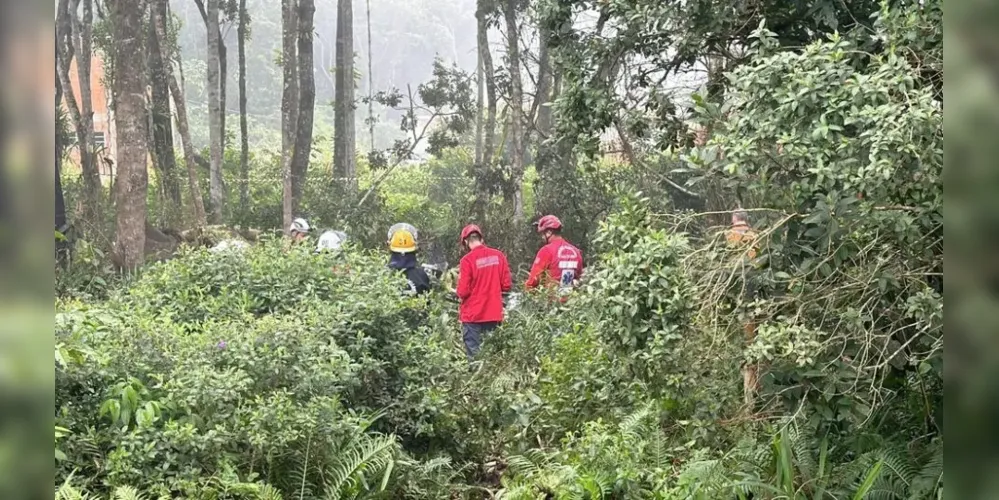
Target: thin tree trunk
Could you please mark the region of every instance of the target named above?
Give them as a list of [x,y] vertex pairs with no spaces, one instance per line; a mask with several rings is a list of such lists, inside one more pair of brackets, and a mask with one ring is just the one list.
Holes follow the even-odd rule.
[[[154,122],[153,99],[150,86],[147,86],[144,96],[146,125],[145,129],[146,135],[146,142],[150,159],[151,159],[153,168],[157,171],[159,181],[156,186],[156,192],[157,198],[156,206],[159,210],[159,216],[161,220],[165,218],[170,203],[167,201],[166,186],[163,180],[163,173],[160,169],[160,160],[154,135],[155,126]],[[149,57],[147,54],[147,70],[152,71],[149,67]],[[147,212],[147,218],[151,216]]]
[[283,226],[287,232],[294,216],[294,202],[292,184],[292,159],[296,135],[297,119],[299,107],[298,100],[298,88],[299,84],[297,54],[297,22],[298,12],[296,0],[283,0],[282,7],[282,58],[283,80],[282,105],[282,162],[283,184],[283,204],[282,208]]
[[248,148],[247,100],[246,91],[246,69],[245,46],[248,36],[247,28],[249,20],[246,8],[246,0],[239,0],[238,46],[238,71],[240,130],[240,180],[239,193],[241,210],[246,211],[249,206],[249,194],[248,185],[249,181]]
[[182,145],[188,176],[189,189],[194,209],[195,221],[198,226],[203,226],[207,223],[203,197],[198,176],[198,170],[199,162],[197,158],[197,154],[190,136],[189,125],[185,99],[175,77],[171,72],[168,77],[168,82],[177,113],[176,122],[181,138]]
[[484,86],[483,63],[481,51],[477,51],[476,83],[477,91],[476,105],[475,138],[474,163],[478,167],[482,161],[483,135]]
[[[217,27],[218,33],[219,46],[218,50],[219,54],[219,69],[220,73],[219,82],[219,134],[221,147],[224,155],[226,144],[226,124],[227,114],[226,110],[227,96],[227,48],[224,40],[221,35],[221,27]],[[225,0],[219,0],[220,2]]]
[[546,30],[540,30],[539,37],[539,60],[537,94],[532,115],[537,116],[537,127],[539,134],[539,142],[544,141],[550,133],[552,111],[551,106],[553,75],[550,58],[549,43],[549,38]]
[[336,176],[345,179],[347,190],[352,192],[357,190],[354,108],[353,23],[352,0],[337,0],[336,65],[335,113],[334,120],[334,171]]
[[[60,231],[66,231],[67,218],[66,213],[64,193],[61,182],[61,166],[64,150],[64,123],[60,118],[60,107],[62,103],[63,94],[61,85],[58,80],[58,76],[56,76],[55,87],[56,132],[54,138],[54,158],[55,176],[54,180],[55,190],[55,211],[54,216],[55,230]],[[66,246],[65,241],[60,241],[56,240],[56,255],[58,258]],[[56,64],[58,67],[58,49]]]
[[315,10],[314,0],[300,0],[298,23],[299,102],[298,120],[296,130],[296,137],[292,159],[292,188],[293,210],[297,210],[301,199],[310,159],[313,125],[313,118],[315,98],[315,86],[313,60],[313,22]]
[[[220,18],[218,12],[219,6],[216,10],[216,22],[209,22],[209,12],[205,5],[204,0],[194,0],[197,6],[204,22],[207,30],[214,30],[218,37],[218,43],[217,50],[212,51],[218,55],[218,64],[220,75],[218,90],[219,90],[220,113],[218,126],[222,143],[223,155],[226,143],[225,125],[226,117],[227,85],[227,49],[221,31]],[[227,0],[219,0],[220,3]]]
[[210,162],[210,190],[209,195],[211,208],[210,215],[210,221],[215,224],[220,224],[223,219],[224,197],[222,173],[222,165],[223,157],[221,129],[220,86],[219,31],[212,28],[218,25],[219,19],[219,0],[207,0],[207,15],[208,19],[207,38],[207,75],[209,118]]
[[[167,85],[172,96],[176,111],[176,124],[180,136],[188,177],[188,181],[195,221],[198,227],[206,225],[206,215],[198,175],[198,159],[190,135],[188,117],[184,95],[172,69],[172,48],[165,44],[161,44],[162,59],[171,67],[166,73]],[[166,40],[168,13],[168,0],[155,0],[157,4],[154,10],[156,31],[159,39]],[[178,61],[181,71],[183,66]]]
[[145,121],[145,80],[143,44],[143,2],[134,0],[116,0],[110,5],[114,45],[114,60],[117,68],[128,68],[132,71],[119,71],[114,74],[116,132],[117,130],[116,229],[115,246],[120,265],[126,270],[133,270],[142,265],[144,256],[146,217],[147,165],[147,152]]
[[370,0],[366,0],[367,41],[368,88],[368,118],[370,151],[375,151],[375,124],[373,110],[373,73],[372,50],[371,13]]
[[549,48],[549,40],[548,33],[542,29],[539,33],[539,69],[537,91],[535,102],[536,115],[537,145],[538,154],[535,161],[536,168],[539,173],[551,163],[554,149],[545,142],[551,137],[552,121],[552,103],[554,95],[554,75],[552,71]]
[[176,173],[176,166],[171,119],[169,87],[167,81],[167,71],[161,45],[169,42],[160,38],[156,26],[157,11],[162,8],[161,2],[151,2],[147,32],[148,44],[148,59],[151,93],[151,120],[152,150],[164,194],[172,205],[169,211],[174,212],[181,207],[181,192]]
[[[99,170],[93,149],[93,121],[92,98],[90,83],[91,76],[92,0],[85,0],[82,20],[75,20],[80,4],[80,0],[60,0],[57,13],[59,64],[57,71],[69,115],[76,133],[86,200],[84,218],[94,223],[99,214],[103,196]],[[74,93],[70,76],[70,70],[74,57],[77,61],[79,96]]]
[[515,227],[519,227],[524,221],[524,214],[522,184],[524,169],[522,152],[523,148],[523,98],[520,65],[519,40],[516,18],[516,0],[507,0],[504,4],[504,16],[506,23],[509,71],[511,83],[510,113],[512,140],[512,155],[511,176],[513,199],[513,222]]
[[[495,138],[497,118],[497,87],[495,79],[495,73],[488,38],[488,19],[489,11],[492,7],[492,3],[487,0],[478,0],[476,13],[478,57],[481,62],[482,72],[486,94],[485,103],[486,109],[485,120],[483,126],[483,143],[476,175],[476,197],[473,211],[480,222],[485,222],[485,217],[489,190],[486,184],[489,172],[491,170],[493,153],[495,148]],[[480,115],[482,111],[481,105],[479,111]]]

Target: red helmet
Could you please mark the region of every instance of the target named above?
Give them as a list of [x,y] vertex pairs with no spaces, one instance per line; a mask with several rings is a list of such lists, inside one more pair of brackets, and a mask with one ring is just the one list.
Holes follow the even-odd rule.
[[537,228],[537,232],[541,233],[547,230],[556,230],[562,228],[562,223],[556,216],[552,215],[547,215],[540,218],[536,224]]
[[469,224],[462,229],[459,243],[463,243],[470,235],[474,233],[478,233],[481,238],[482,232],[478,225],[473,224]]

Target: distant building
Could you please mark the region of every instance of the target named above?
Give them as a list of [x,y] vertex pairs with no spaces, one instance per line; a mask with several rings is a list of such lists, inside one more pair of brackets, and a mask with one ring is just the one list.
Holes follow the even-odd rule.
[[[98,168],[102,178],[110,178],[113,174],[116,155],[115,130],[114,116],[109,107],[109,98],[105,85],[104,63],[99,53],[95,52],[92,56],[90,85],[91,89],[94,127],[93,148]],[[71,64],[69,75],[73,93],[79,106],[80,93],[77,60],[74,58]],[[74,147],[68,151],[69,166],[79,170],[81,166],[80,157],[78,148]],[[71,131],[73,126],[70,122],[71,136],[75,137],[75,133]],[[65,99],[62,104],[65,108]]]

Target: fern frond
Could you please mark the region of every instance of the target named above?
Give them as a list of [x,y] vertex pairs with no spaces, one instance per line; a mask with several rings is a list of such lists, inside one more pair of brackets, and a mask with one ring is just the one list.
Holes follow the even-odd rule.
[[[623,418],[619,425],[620,433],[625,437],[633,442],[638,442],[644,440],[645,435],[649,434],[651,430],[647,426],[650,417],[653,413],[653,409],[651,403]],[[654,432],[658,432],[657,428]]]
[[420,468],[423,472],[429,474],[452,466],[452,457],[447,456],[433,458],[421,463]]
[[579,476],[578,483],[586,495],[585,498],[596,499],[604,498],[610,495],[612,488],[613,479],[603,475],[588,475]]
[[55,500],[88,500],[89,496],[76,489],[71,485],[72,475],[70,475],[60,487],[55,491]]
[[909,497],[910,500],[921,500],[927,498],[934,498],[936,493],[943,485],[944,468],[943,457],[944,454],[942,441],[938,441],[930,451],[929,459],[923,465],[913,478],[910,486]]
[[113,497],[114,500],[146,500],[145,495],[141,494],[136,488],[129,486],[119,486],[114,490]]
[[257,494],[257,500],[284,500],[279,490],[269,484],[262,484]]
[[810,482],[818,479],[816,462],[813,453],[820,448],[811,436],[803,432],[795,422],[790,422],[787,426],[787,435],[789,439],[789,443],[794,456],[794,460],[797,465],[798,472],[802,477],[802,482]]
[[393,459],[398,445],[393,435],[388,437],[365,437],[350,449],[339,451],[340,460],[327,470],[326,498],[330,500],[339,500],[348,492],[357,488],[362,480],[362,475],[367,472],[376,473],[385,469]]
[[521,480],[507,480],[504,478],[501,482],[503,488],[498,491],[494,497],[498,500],[534,500],[537,496],[535,487],[533,483]]
[[[880,459],[883,463],[883,470],[881,475],[885,482],[897,483],[901,483],[901,491],[897,496],[904,499],[904,494],[909,488],[911,481],[917,472],[911,462],[900,454],[890,449],[885,449],[880,452]],[[883,485],[879,483],[875,486],[882,487]],[[895,487],[890,489],[894,491]]]
[[544,468],[551,464],[552,458],[543,451],[536,449],[526,450],[523,455],[515,455],[507,458],[507,466],[509,471],[516,476],[522,476],[530,478],[541,474]]
[[310,471],[315,467],[314,463],[310,464],[310,459],[309,455],[311,451],[307,449],[302,452],[297,452],[290,456],[286,460],[287,468],[282,467],[283,470],[275,470],[276,475],[272,477],[279,478],[280,485],[287,491],[294,492],[297,498],[305,498],[313,496],[315,492],[314,488],[315,484],[310,476]]

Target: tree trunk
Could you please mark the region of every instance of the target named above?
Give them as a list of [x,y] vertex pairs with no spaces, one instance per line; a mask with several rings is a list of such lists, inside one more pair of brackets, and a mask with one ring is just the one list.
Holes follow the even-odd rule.
[[[62,88],[56,76],[55,87],[56,132],[54,136],[54,158],[55,176],[54,180],[55,188],[55,211],[54,216],[55,230],[60,231],[66,231],[67,220],[64,194],[61,182],[61,166],[64,150],[64,123],[60,118],[60,108],[63,95]],[[57,258],[66,245],[64,241],[56,241],[56,250]]]
[[[220,73],[219,85],[218,88],[219,92],[220,112],[218,126],[222,143],[223,155],[224,153],[226,137],[225,131],[227,90],[227,48],[221,33],[220,18],[218,12],[220,7],[216,8],[216,22],[209,22],[209,13],[205,6],[204,0],[194,0],[197,6],[208,31],[214,30],[218,37],[218,41],[217,50],[212,51],[218,55],[218,65]],[[220,3],[227,0],[219,0]]]
[[152,150],[164,194],[171,204],[170,211],[175,211],[181,207],[181,191],[176,172],[176,160],[174,150],[169,87],[167,81],[167,70],[160,45],[170,43],[159,37],[156,22],[157,16],[166,14],[157,11],[166,7],[158,1],[150,4],[150,13],[147,31],[148,47],[148,59],[151,94]]
[[335,97],[334,140],[334,171],[336,176],[345,179],[347,191],[357,191],[354,107],[353,23],[352,8],[352,0],[337,0],[336,67],[335,78],[336,82]]
[[[76,18],[81,0],[60,0],[57,13],[57,26],[59,33],[57,47],[59,58],[58,74],[68,112],[76,133],[85,193],[85,218],[93,222],[98,218],[103,195],[98,165],[94,151],[92,95],[90,86],[92,53],[92,23],[93,19],[92,0],[84,0],[82,20]],[[76,59],[78,80],[79,95],[74,94],[70,74],[70,68],[74,58]]]
[[313,21],[315,10],[314,0],[300,0],[298,20],[299,109],[296,131],[296,137],[292,159],[292,189],[293,207],[296,211],[301,199],[310,159],[313,125],[313,118],[315,98],[315,87],[313,61]]
[[246,85],[246,70],[245,47],[248,36],[247,28],[249,20],[246,8],[246,0],[239,0],[238,46],[238,71],[240,130],[240,180],[239,193],[241,210],[246,211],[249,206],[249,194],[248,185],[249,181],[248,150],[248,128],[246,110],[247,106]]
[[282,107],[282,161],[283,183],[283,204],[282,208],[283,226],[287,232],[291,224],[296,207],[294,201],[292,185],[292,159],[296,135],[298,108],[298,88],[299,82],[297,56],[297,22],[298,12],[296,0],[283,0],[282,7],[282,56],[283,78]]
[[[176,123],[181,139],[182,147],[187,171],[190,194],[194,211],[195,223],[200,227],[206,225],[206,215],[198,175],[198,166],[197,155],[191,139],[185,97],[171,68],[165,72],[168,87],[173,99],[176,110]],[[158,39],[166,40],[168,12],[168,0],[155,0],[157,5],[154,11]],[[169,64],[172,60],[172,54],[167,44],[161,44],[162,59]]]
[[474,165],[479,166],[482,160],[483,134],[484,85],[483,62],[480,51],[477,51],[476,84],[477,89],[476,106],[475,134]]
[[[221,34],[221,26],[217,27],[219,44],[218,48],[219,56],[219,69],[220,73],[219,80],[219,134],[221,147],[224,155],[224,151],[226,146],[226,121],[227,115],[226,111],[227,93],[227,48]],[[218,0],[221,2],[225,0]]]
[[538,153],[535,162],[536,169],[539,173],[551,163],[553,159],[554,148],[546,142],[551,136],[552,128],[552,103],[554,96],[554,76],[550,58],[548,33],[542,29],[539,33],[539,61],[537,93],[535,104],[536,109],[537,149]]
[[544,30],[540,30],[539,37],[539,60],[537,94],[535,103],[537,122],[537,129],[539,134],[538,141],[540,143],[547,139],[550,134],[552,111],[551,105],[553,81],[553,75],[550,57],[548,33]]
[[372,46],[371,15],[370,0],[366,0],[367,41],[368,88],[368,115],[369,137],[369,151],[375,151],[375,124],[373,112],[373,77]]
[[223,154],[221,129],[220,84],[219,31],[212,28],[217,26],[219,22],[219,0],[207,0],[207,15],[208,19],[207,38],[207,74],[209,121],[210,159],[210,190],[209,195],[211,208],[210,215],[210,221],[214,224],[221,224],[223,219],[224,197],[222,171]]
[[145,80],[143,44],[143,2],[134,0],[116,0],[110,4],[114,45],[114,61],[117,68],[128,68],[132,71],[118,71],[114,74],[116,138],[118,144],[116,186],[116,235],[115,244],[118,261],[124,270],[133,270],[142,265],[144,258],[146,216],[147,176],[147,152],[145,121]]
[[507,0],[504,4],[504,16],[506,24],[509,71],[511,83],[510,110],[512,149],[511,176],[513,199],[513,222],[515,227],[519,227],[524,221],[522,182],[524,172],[523,157],[523,98],[520,65],[519,40],[516,18],[516,0]]
[[[486,113],[483,128],[483,142],[481,156],[478,163],[476,177],[476,197],[473,211],[480,222],[484,222],[490,189],[486,184],[491,168],[495,145],[495,138],[497,115],[497,93],[494,68],[488,38],[488,20],[489,10],[493,4],[487,0],[479,0],[476,12],[478,57],[481,62],[482,72],[486,94]],[[480,105],[479,111],[480,115],[482,110]]]

